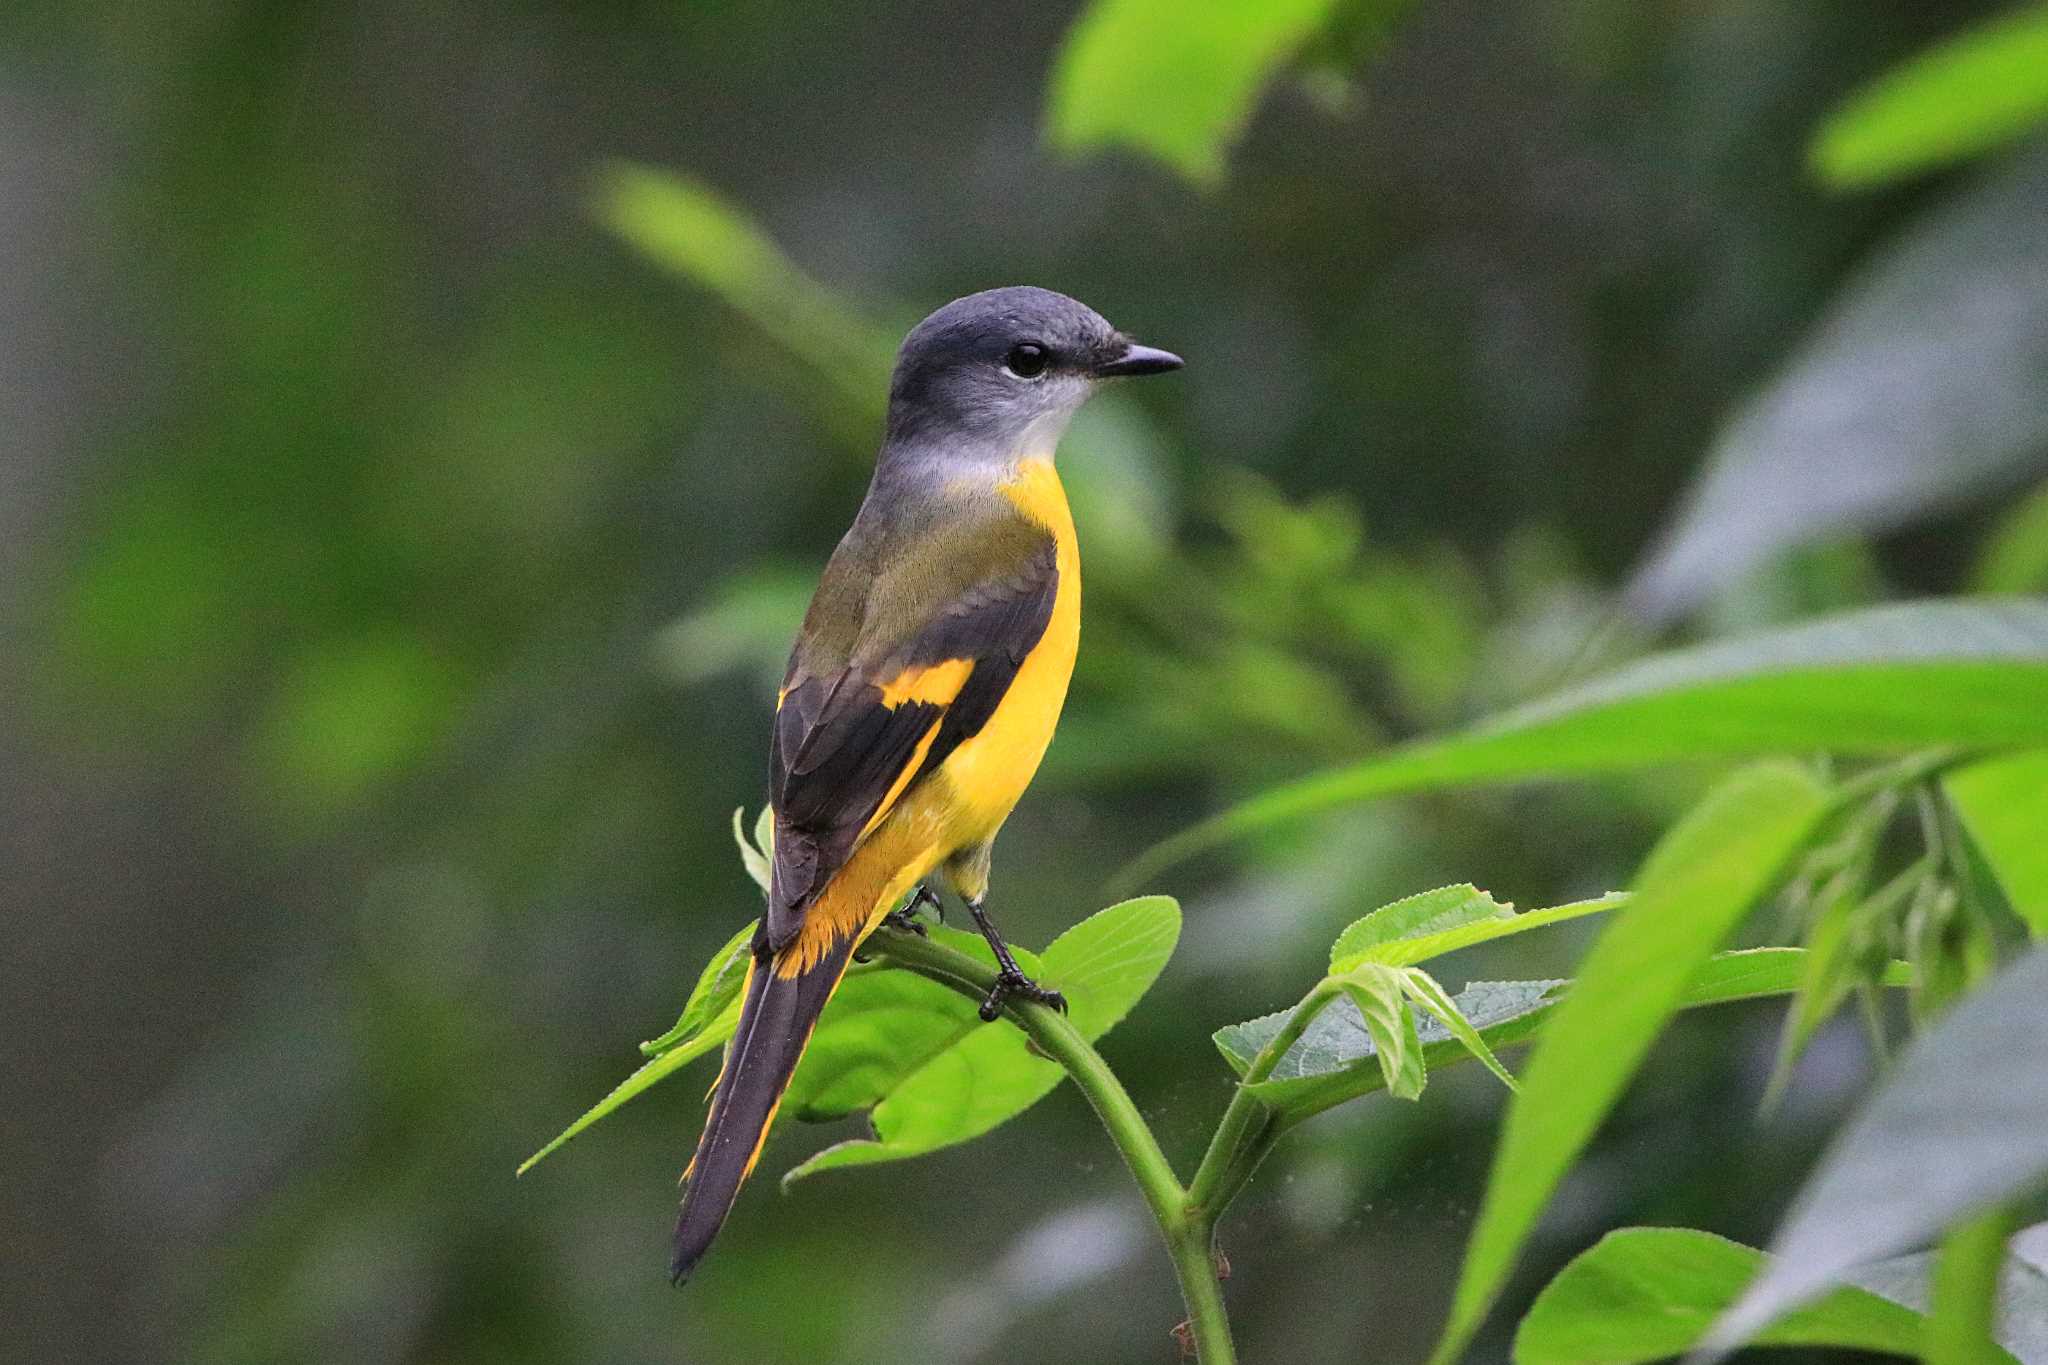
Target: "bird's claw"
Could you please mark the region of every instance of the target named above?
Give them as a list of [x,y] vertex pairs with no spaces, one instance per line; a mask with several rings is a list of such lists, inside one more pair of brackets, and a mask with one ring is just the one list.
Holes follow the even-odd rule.
[[925,885],[920,884],[910,901],[903,906],[885,916],[883,923],[889,927],[929,938],[928,931],[917,915],[921,907],[929,906],[942,924],[944,920],[943,906],[938,896]]
[[913,907],[906,907],[889,913],[882,921],[885,927],[914,934],[920,937],[929,938],[926,926],[915,916]]
[[1006,1000],[1015,997],[1053,1008],[1064,1014],[1068,1008],[1066,999],[1059,991],[1043,987],[1020,972],[1004,971],[998,974],[991,990],[979,1009],[980,1018],[985,1022],[992,1022],[998,1017]]

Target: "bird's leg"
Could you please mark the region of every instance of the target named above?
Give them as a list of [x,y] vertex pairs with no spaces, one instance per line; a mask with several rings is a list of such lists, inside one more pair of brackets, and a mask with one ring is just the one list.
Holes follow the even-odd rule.
[[977,926],[989,944],[998,963],[999,971],[993,987],[980,1007],[979,1015],[985,1022],[997,1019],[1005,999],[1015,996],[1055,1008],[1064,1013],[1068,1006],[1062,993],[1041,986],[1023,973],[1007,945],[985,912],[982,897],[975,897],[965,902]]
[[918,912],[922,906],[930,906],[941,923],[945,922],[942,901],[927,885],[920,883],[909,902],[885,916],[883,923],[889,927],[917,934],[921,937],[928,937],[926,928],[918,917]]

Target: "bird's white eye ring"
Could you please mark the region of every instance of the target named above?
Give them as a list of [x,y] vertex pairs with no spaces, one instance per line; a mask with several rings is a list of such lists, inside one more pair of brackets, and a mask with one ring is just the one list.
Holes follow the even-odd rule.
[[1006,356],[1003,368],[1014,377],[1022,380],[1031,381],[1041,378],[1046,371],[1050,362],[1049,351],[1038,343],[1026,342],[1013,347]]

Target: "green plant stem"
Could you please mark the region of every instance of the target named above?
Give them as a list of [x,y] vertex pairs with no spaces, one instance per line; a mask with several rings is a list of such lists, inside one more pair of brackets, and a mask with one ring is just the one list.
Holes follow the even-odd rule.
[[1203,1206],[1212,1222],[1233,1202],[1282,1135],[1291,1129],[1298,1120],[1286,1121],[1269,1109],[1247,1128],[1236,1153],[1210,1191]]
[[[1090,1103],[1125,1162],[1157,1222],[1176,1269],[1188,1314],[1188,1328],[1201,1365],[1235,1365],[1236,1358],[1217,1274],[1210,1255],[1211,1220],[1191,1215],[1190,1201],[1151,1130],[1117,1077],[1085,1038],[1055,1009],[1011,998],[1004,1011],[1046,1056],[1059,1063]],[[869,938],[867,948],[896,965],[958,991],[978,1001],[986,997],[996,978],[992,968],[952,949],[911,933],[884,927]]]
[[2017,1227],[2017,1219],[2007,1210],[1995,1210],[1955,1225],[1943,1238],[1932,1279],[1930,1309],[1923,1338],[1923,1359],[1930,1365],[1984,1365],[2005,1358],[1993,1338],[1999,1278],[2007,1242]]
[[1214,1220],[1241,1187],[1271,1142],[1259,1145],[1274,1126],[1272,1111],[1249,1090],[1248,1086],[1264,1080],[1322,1009],[1336,997],[1340,989],[1326,977],[1295,1008],[1284,1025],[1253,1060],[1239,1084],[1188,1190],[1189,1212],[1213,1225]]

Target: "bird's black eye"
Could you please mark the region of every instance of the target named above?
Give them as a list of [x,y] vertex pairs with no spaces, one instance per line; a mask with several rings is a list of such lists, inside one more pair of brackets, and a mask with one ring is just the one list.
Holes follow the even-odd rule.
[[1050,361],[1050,354],[1044,346],[1036,343],[1026,342],[1013,347],[1006,356],[1004,366],[1012,374],[1023,379],[1035,379],[1044,373]]

